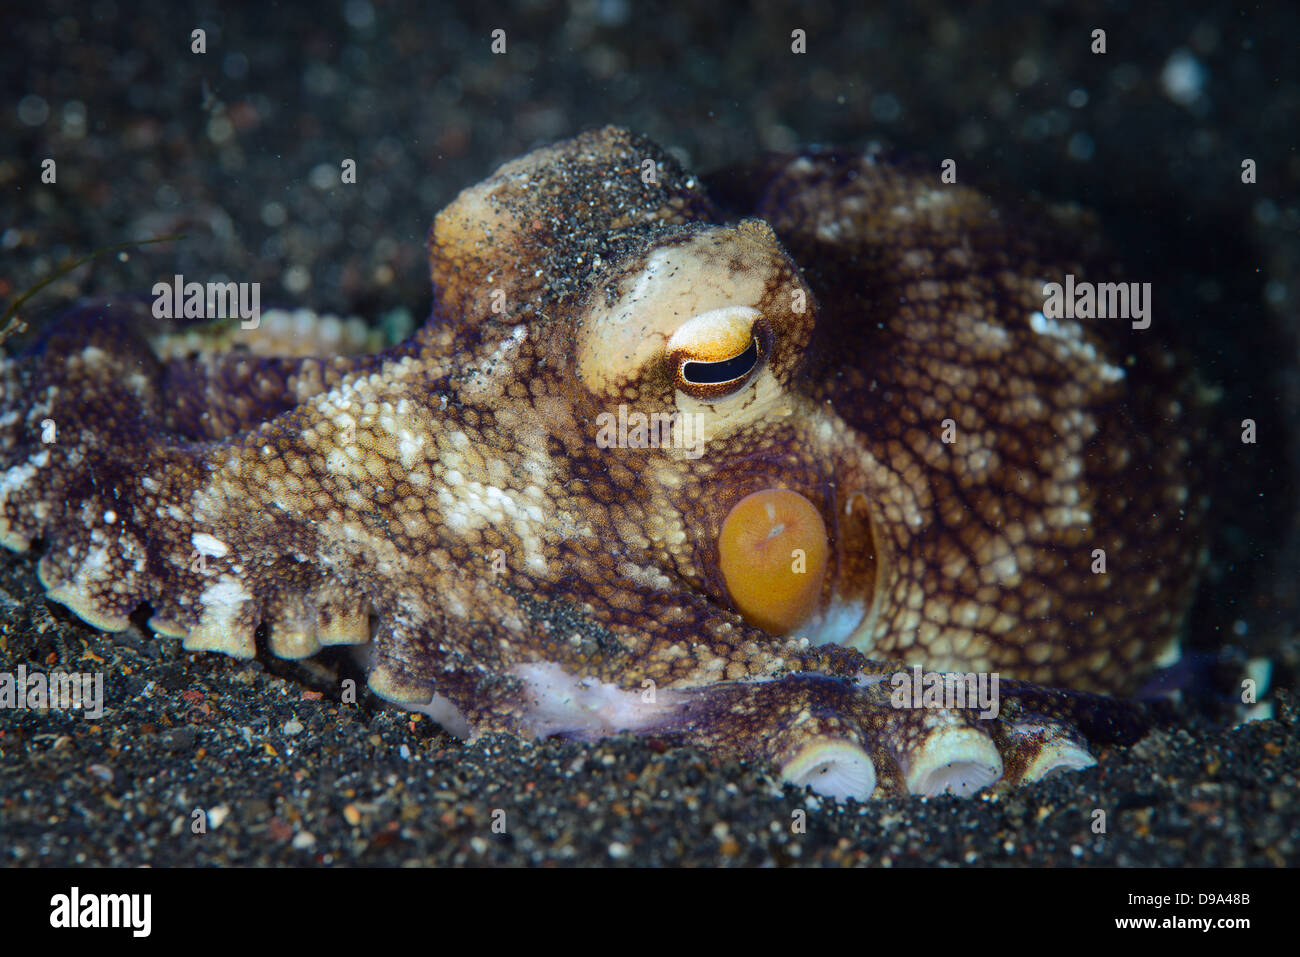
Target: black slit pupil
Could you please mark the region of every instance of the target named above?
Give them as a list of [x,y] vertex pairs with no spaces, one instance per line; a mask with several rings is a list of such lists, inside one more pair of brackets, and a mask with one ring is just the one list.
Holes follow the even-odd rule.
[[684,380],[693,384],[705,385],[724,383],[743,377],[754,367],[758,359],[758,345],[756,339],[751,339],[749,347],[743,352],[732,358],[716,362],[689,361],[683,364],[682,375]]

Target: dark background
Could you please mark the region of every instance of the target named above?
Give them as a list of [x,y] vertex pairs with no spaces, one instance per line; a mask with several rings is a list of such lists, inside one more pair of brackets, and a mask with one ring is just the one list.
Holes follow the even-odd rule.
[[[34,317],[78,295],[145,290],[172,273],[262,283],[263,302],[380,319],[403,309],[418,323],[430,307],[423,244],[431,217],[459,191],[530,148],[609,122],[649,134],[701,172],[808,143],[885,144],[933,159],[956,158],[960,181],[1094,208],[1136,276],[1154,281],[1154,333],[1194,353],[1203,377],[1219,390],[1224,451],[1214,459],[1215,555],[1189,634],[1197,698],[1188,728],[1115,759],[1117,764],[1004,800],[1025,810],[931,801],[821,810],[804,838],[767,826],[805,798],[764,785],[763,769],[718,768],[690,753],[656,756],[627,741],[594,747],[504,741],[469,750],[400,714],[320,703],[293,711],[313,666],[282,678],[223,658],[181,655],[174,642],[97,635],[41,601],[29,558],[3,557],[0,663],[74,661],[87,650],[143,676],[118,704],[134,745],[89,737],[83,720],[69,721],[64,753],[39,738],[56,718],[21,716],[0,746],[9,764],[0,829],[26,827],[12,859],[76,863],[81,829],[100,838],[81,852],[96,861],[565,861],[1278,863],[1297,854],[1295,786],[1260,766],[1296,767],[1293,719],[1232,733],[1222,725],[1224,705],[1248,656],[1271,658],[1279,686],[1296,687],[1300,510],[1296,506],[1300,218],[1300,92],[1295,5],[1064,3],[754,4],[592,2],[437,5],[372,2],[141,5],[118,0],[8,6],[1,15],[0,300],[6,304],[67,259],[106,245],[184,231],[187,239],[100,260],[57,281],[24,311]],[[486,830],[487,793],[521,795],[520,815],[547,827],[504,843]],[[204,840],[171,832],[186,803],[230,806],[230,822]],[[1101,844],[1070,815],[1119,804],[1128,823]],[[1234,441],[1245,417],[1260,423],[1257,446]],[[358,185],[338,185],[342,159],[357,160]],[[662,778],[639,800],[625,776]],[[244,726],[277,753],[249,756]],[[139,807],[136,825],[121,825],[112,803]],[[56,159],[58,184],[40,184],[40,162]],[[425,764],[417,776],[397,750],[406,743]],[[1258,184],[1240,183],[1244,157],[1257,161]],[[340,787],[360,753],[366,781]],[[206,30],[207,54],[190,53],[192,29]],[[790,32],[805,29],[808,53],[792,55]],[[489,52],[494,28],[506,30],[507,54]],[[1107,53],[1090,53],[1093,29],[1106,29]],[[308,727],[285,744],[283,725],[294,717]],[[295,849],[292,836],[306,831],[317,843]]]

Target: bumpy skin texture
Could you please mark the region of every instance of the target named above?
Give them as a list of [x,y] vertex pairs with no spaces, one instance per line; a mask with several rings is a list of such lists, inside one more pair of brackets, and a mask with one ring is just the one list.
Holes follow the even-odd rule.
[[[788,779],[837,796],[969,790],[1091,763],[1090,745],[1131,739],[1142,727],[1141,709],[1090,692],[1130,692],[1175,640],[1194,588],[1205,504],[1195,470],[1197,394],[1154,337],[1118,319],[1043,322],[1043,283],[1090,276],[1090,233],[1077,214],[1002,210],[978,193],[869,154],[821,153],[769,158],[716,180],[714,196],[652,143],[611,127],[521,157],[440,213],[429,238],[435,312],[411,340],[381,355],[271,359],[248,329],[244,352],[176,355],[141,302],[78,307],[2,368],[0,541],[17,550],[43,540],[39,574],[51,596],[100,629],[122,629],[142,602],[152,606],[151,627],[194,648],[251,657],[260,625],[272,653],[299,658],[327,644],[372,644],[371,689],[461,731],[598,736],[626,729],[776,763]],[[768,487],[797,491],[819,509],[829,534],[827,570],[814,617],[785,636],[766,635],[734,612],[717,561],[718,534],[733,504]],[[676,387],[665,344],[690,317],[739,306],[762,318],[762,359],[730,395],[699,400]],[[1000,710],[893,707],[890,677],[901,662],[1002,676]],[[597,420],[622,405],[633,411],[693,414],[702,447],[601,448]],[[1094,549],[1106,550],[1107,572],[1093,573]]]

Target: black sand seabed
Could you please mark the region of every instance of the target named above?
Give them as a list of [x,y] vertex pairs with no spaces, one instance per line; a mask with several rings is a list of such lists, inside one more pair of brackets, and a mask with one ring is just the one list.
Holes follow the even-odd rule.
[[[293,666],[182,653],[174,639],[96,633],[41,598],[32,556],[0,558],[0,666],[105,672],[108,710],[99,720],[53,712],[0,713],[0,850],[5,864],[298,864],[319,863],[1239,865],[1290,866],[1300,860],[1299,741],[1292,695],[1297,687],[1296,344],[1300,226],[1295,10],[1264,5],[1245,11],[1023,5],[970,14],[922,2],[907,11],[841,14],[833,5],[763,5],[762,13],[605,2],[471,11],[347,2],[308,14],[274,6],[161,5],[155,10],[104,0],[3,12],[0,179],[4,192],[0,294],[9,301],[70,256],[109,244],[183,230],[189,239],[83,268],[40,294],[46,308],[80,295],[144,290],[174,273],[262,282],[264,302],[381,319],[404,307],[418,322],[429,306],[422,243],[431,216],[458,191],[534,145],[612,121],[649,134],[702,171],[803,142],[886,143],[934,157],[956,156],[969,178],[1097,208],[1129,259],[1170,280],[1159,286],[1157,324],[1195,350],[1206,376],[1224,391],[1225,416],[1262,423],[1254,460],[1222,462],[1221,534],[1187,641],[1204,671],[1182,718],[1131,749],[1103,752],[1099,767],[998,796],[838,805],[780,785],[771,768],[729,764],[624,738],[593,746],[496,738],[465,746],[430,724],[365,697],[355,706],[334,701],[344,657]],[[1232,729],[1219,699],[1231,692],[1248,657],[1272,659],[1278,719]],[[358,159],[358,186],[336,185],[343,157]],[[1259,184],[1239,183],[1241,157],[1258,159]],[[1087,52],[1095,27],[1109,30],[1105,58]],[[58,160],[58,185],[39,184],[40,161]],[[809,54],[792,57],[788,34],[808,30]],[[506,28],[509,53],[493,58],[488,34]],[[193,28],[207,29],[208,54],[189,52]],[[207,811],[208,834],[191,834],[191,814]],[[1107,835],[1092,834],[1095,809],[1107,811]],[[807,812],[805,834],[790,827],[798,809]],[[491,829],[495,811],[505,811],[506,834]]]

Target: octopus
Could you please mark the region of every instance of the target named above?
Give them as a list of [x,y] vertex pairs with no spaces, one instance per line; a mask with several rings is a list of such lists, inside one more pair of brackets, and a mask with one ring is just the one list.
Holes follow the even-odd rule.
[[80,301],[0,367],[0,543],[41,553],[36,572],[49,597],[101,631],[126,630],[135,615],[188,650],[301,659],[331,645],[359,646],[371,691],[385,701],[428,714],[454,734],[597,739],[621,733],[773,766],[783,781],[838,799],[972,793],[1095,765],[1101,748],[1136,740],[1151,719],[1133,692],[1173,656],[1203,563],[1208,498],[1197,462],[1205,439],[1195,375],[1149,331],[1125,320],[1048,316],[1047,284],[1119,278],[1090,216],[1073,206],[1003,203],[882,150],[813,149],[774,155],[701,179],[652,141],[613,126],[533,151],[463,192],[434,219],[428,246],[434,300],[428,322],[403,342],[368,353],[357,330],[277,312],[208,338],[157,320],[145,300]]

